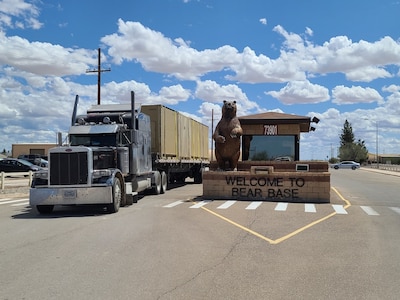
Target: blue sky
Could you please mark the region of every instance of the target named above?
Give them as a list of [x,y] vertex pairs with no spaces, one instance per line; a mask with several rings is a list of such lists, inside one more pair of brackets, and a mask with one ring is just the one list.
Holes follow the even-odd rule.
[[97,103],[97,75],[85,71],[97,69],[97,48],[102,50],[102,68],[112,70],[102,73],[101,103],[125,103],[129,101],[130,90],[135,90],[137,101],[146,104],[163,104],[211,126],[211,112],[218,121],[223,100],[237,100],[238,114],[243,115],[272,111],[320,118],[315,131],[301,135],[301,159],[325,159],[332,154],[336,155],[341,131],[346,118],[351,124],[356,138],[364,140],[370,153],[375,153],[378,135],[379,153],[400,154],[400,49],[399,30],[400,0],[279,1],[257,0],[240,1],[182,0],[115,1],[75,0],[50,1],[42,0],[0,0],[0,149],[11,150],[12,143],[55,142],[57,131],[67,134],[75,95],[79,94],[81,99],[79,112],[83,113],[90,105]]

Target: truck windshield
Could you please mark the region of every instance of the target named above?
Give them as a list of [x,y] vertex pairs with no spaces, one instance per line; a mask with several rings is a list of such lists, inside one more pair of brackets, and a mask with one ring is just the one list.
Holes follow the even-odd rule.
[[71,145],[72,146],[116,146],[116,135],[114,134],[99,134],[95,135],[70,135],[69,137]]

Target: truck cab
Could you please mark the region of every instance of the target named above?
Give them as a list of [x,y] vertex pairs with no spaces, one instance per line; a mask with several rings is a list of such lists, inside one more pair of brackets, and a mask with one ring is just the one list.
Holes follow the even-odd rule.
[[150,117],[134,109],[134,99],[132,94],[131,108],[124,105],[100,105],[94,106],[88,110],[86,115],[75,116],[77,101],[76,99],[69,135],[69,144],[49,149],[49,166],[48,171],[39,172],[35,174],[30,193],[30,204],[36,207],[39,213],[51,213],[55,205],[104,204],[110,212],[117,212],[120,206],[129,205],[137,201],[138,192],[148,189],[153,189],[157,193],[163,193],[166,189],[166,175],[152,169],[151,144],[151,134]]

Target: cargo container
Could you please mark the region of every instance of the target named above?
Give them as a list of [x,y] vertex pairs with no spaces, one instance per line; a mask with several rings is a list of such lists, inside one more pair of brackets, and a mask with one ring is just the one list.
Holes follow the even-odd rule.
[[195,162],[200,161],[208,161],[208,126],[205,125],[176,111],[162,105],[142,105],[140,111],[150,116],[152,136],[151,150],[158,160],[163,161],[191,161]]

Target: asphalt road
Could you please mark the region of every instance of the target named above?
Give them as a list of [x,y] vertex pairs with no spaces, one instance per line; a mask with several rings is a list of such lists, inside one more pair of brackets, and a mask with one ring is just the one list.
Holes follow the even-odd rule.
[[400,227],[400,177],[378,174],[362,170],[331,170],[331,203],[308,206],[301,204],[284,204],[265,202],[260,205],[244,201],[235,203],[219,200],[201,203],[202,185],[191,184],[170,190],[165,195],[144,197],[137,204],[123,208],[116,214],[106,214],[100,208],[86,207],[64,207],[47,217],[39,216],[28,206],[25,195],[2,195],[0,202],[0,299],[247,299],[397,299],[400,294],[400,235],[397,231]]

